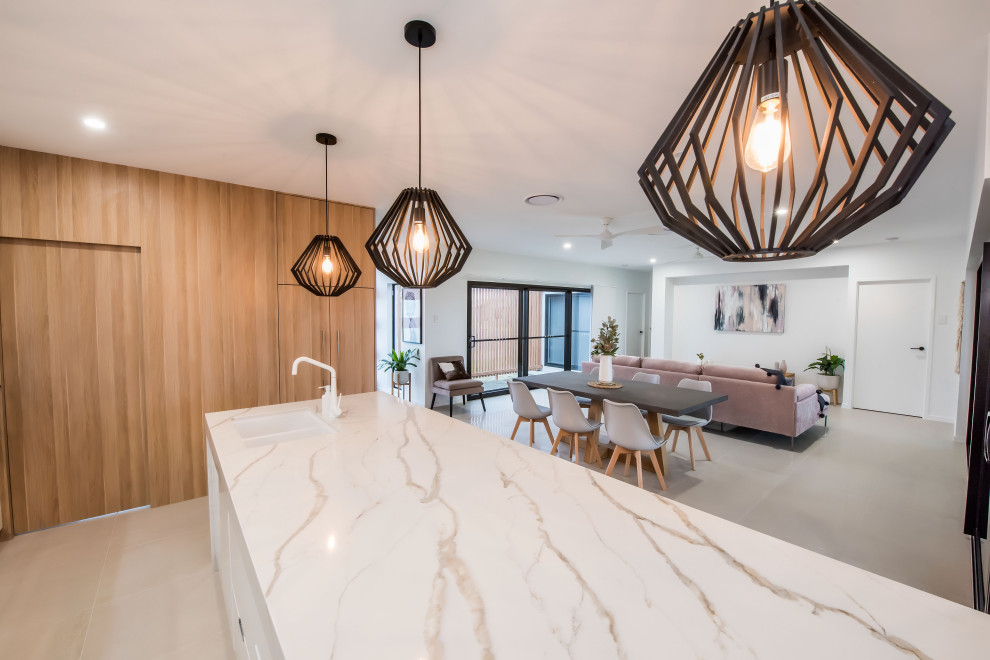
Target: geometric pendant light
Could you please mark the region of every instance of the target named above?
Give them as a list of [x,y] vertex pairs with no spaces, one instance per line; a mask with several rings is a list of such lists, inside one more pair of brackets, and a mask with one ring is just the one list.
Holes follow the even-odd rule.
[[361,276],[361,271],[338,237],[329,234],[328,163],[328,146],[337,143],[336,137],[327,133],[318,133],[315,139],[325,147],[325,234],[315,236],[292,267],[291,272],[299,284],[318,296],[336,297],[353,287]]
[[417,187],[404,189],[399,195],[367,242],[366,247],[377,269],[404,288],[433,288],[452,277],[462,269],[472,249],[469,243],[436,191],[422,187],[422,49],[432,46],[436,40],[436,30],[427,22],[415,20],[405,24],[405,40],[418,49],[419,59],[419,179]]
[[945,106],[823,5],[813,0],[789,0],[748,15],[731,30],[638,172],[641,185],[664,226],[727,261],[758,261],[812,256],[902,202],[954,125]]

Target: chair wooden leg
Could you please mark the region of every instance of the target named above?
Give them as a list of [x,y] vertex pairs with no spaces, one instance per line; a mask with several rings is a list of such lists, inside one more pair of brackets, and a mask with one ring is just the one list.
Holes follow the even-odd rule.
[[628,477],[630,469],[630,464],[632,457],[632,452],[626,452],[624,476]]
[[641,451],[635,451],[635,456],[637,468],[637,472],[638,486],[643,489],[642,466],[642,460]]
[[667,489],[664,478],[663,473],[659,464],[656,456],[655,451],[651,450],[648,453],[659,480],[661,487],[661,489],[665,491]]
[[511,434],[510,439],[510,440],[514,440],[515,437],[517,433],[519,427],[523,419],[521,416],[519,416]]
[[616,446],[605,472],[605,476],[610,476],[614,468],[616,463],[620,456],[624,451],[622,447]]
[[686,429],[687,440],[689,445],[689,450],[691,466],[691,470],[695,470],[695,461],[693,447],[693,442],[692,437],[691,426]]
[[564,431],[560,430],[554,440],[550,451],[550,455],[554,455],[557,452],[559,444],[564,435]]
[[570,459],[573,463],[578,444],[578,434],[574,433],[571,440],[570,447]]
[[668,439],[672,432],[674,428],[672,425],[668,424],[667,428],[664,434],[664,439]]
[[531,448],[534,444],[535,435],[534,437],[534,427],[535,421],[531,419],[529,421],[529,445]]
[[548,434],[548,436],[552,441],[554,437],[554,436],[551,430],[551,428],[546,418],[545,417],[542,421],[545,427]]
[[[598,446],[597,438],[595,433],[586,434],[586,455],[585,464],[594,461],[600,468],[604,467],[601,458]],[[586,456],[590,453],[590,457]]]
[[674,431],[674,437],[671,449],[672,452],[677,450],[677,443],[681,429],[678,427],[671,427]]
[[701,427],[696,427],[696,431],[702,448],[706,458],[708,461],[712,461]]

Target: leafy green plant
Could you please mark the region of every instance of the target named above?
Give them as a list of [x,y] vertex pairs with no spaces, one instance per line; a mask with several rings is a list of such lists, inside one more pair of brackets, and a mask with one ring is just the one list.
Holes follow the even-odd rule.
[[825,351],[821,356],[811,363],[808,366],[804,371],[815,370],[821,375],[834,376],[837,369],[842,368],[844,369],[845,359],[831,353],[827,346]]
[[416,362],[419,358],[419,353],[418,349],[409,349],[405,351],[396,351],[394,348],[386,357],[381,359],[379,363],[379,370],[390,372],[399,371],[407,371],[409,366],[417,366]]
[[704,361],[704,353],[698,353],[697,356],[700,361]]
[[610,316],[603,322],[597,338],[592,340],[591,345],[591,355],[605,355],[614,356],[617,352],[619,345],[619,331],[617,322]]

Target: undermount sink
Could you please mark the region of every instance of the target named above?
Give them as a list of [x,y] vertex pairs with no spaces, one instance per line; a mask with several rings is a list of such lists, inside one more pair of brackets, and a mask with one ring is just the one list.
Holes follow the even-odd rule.
[[233,424],[247,446],[265,445],[306,438],[329,431],[331,427],[317,415],[310,411],[294,411],[283,413],[234,419]]

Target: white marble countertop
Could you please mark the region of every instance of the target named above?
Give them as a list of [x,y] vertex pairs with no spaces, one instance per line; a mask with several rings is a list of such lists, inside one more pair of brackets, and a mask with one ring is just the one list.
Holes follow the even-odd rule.
[[990,655],[990,616],[731,523],[380,392],[344,397],[345,416],[331,422],[331,433],[269,446],[246,447],[230,420],[234,417],[316,408],[317,401],[209,414],[206,419],[215,459],[227,486],[285,658],[418,659],[521,658],[975,658]]

